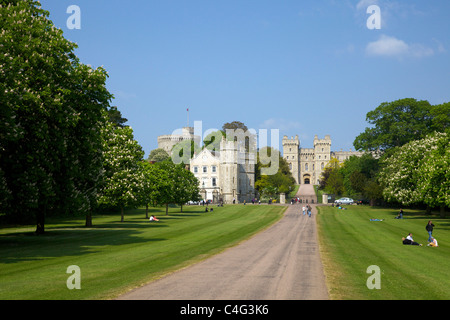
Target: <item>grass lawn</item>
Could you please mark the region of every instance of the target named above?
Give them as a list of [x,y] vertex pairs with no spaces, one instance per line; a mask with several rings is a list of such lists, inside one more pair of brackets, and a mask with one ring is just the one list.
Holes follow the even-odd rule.
[[[169,216],[165,216],[163,208],[152,208],[150,213],[160,218],[160,222],[149,222],[145,217],[145,210],[139,209],[128,211],[125,215],[125,222],[120,222],[120,214],[97,216],[93,217],[94,227],[84,228],[84,218],[47,219],[46,234],[41,236],[34,235],[35,226],[0,229],[0,300],[23,299],[27,300],[42,299],[105,299],[112,298],[127,290],[160,277],[164,274],[198,261],[234,245],[275,222],[281,217],[286,207],[261,205],[231,205],[223,207],[214,207],[214,212],[204,212],[203,206],[185,206],[181,214],[179,208],[170,208]],[[68,290],[66,280],[73,274],[66,273],[70,265],[77,265],[81,271],[81,289]]]
[[[317,217],[319,232],[321,254],[324,265],[328,288],[332,299],[384,299],[407,300],[450,299],[450,219],[442,219],[437,216],[426,216],[423,211],[405,210],[404,220],[395,219],[398,213],[397,209],[388,209],[372,208],[368,206],[347,206],[348,210],[341,210],[327,206],[321,206]],[[372,265],[377,265],[381,271],[381,289],[367,289],[366,281],[373,273],[367,273],[367,268]],[[428,234],[425,228],[428,220],[432,220],[435,226],[433,233],[439,244],[438,248],[427,247]],[[422,247],[402,244],[401,238],[406,235],[411,232],[415,241],[424,244]],[[369,221],[373,218],[378,219],[384,219],[384,221]]]

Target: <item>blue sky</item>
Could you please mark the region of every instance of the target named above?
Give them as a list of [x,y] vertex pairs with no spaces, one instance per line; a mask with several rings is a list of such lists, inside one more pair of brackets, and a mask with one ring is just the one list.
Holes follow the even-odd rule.
[[[50,19],[63,31],[66,38],[78,44],[77,54],[81,61],[94,67],[104,66],[110,76],[106,85],[115,98],[111,104],[117,106],[134,131],[135,137],[147,154],[157,146],[157,136],[171,133],[187,124],[187,107],[191,126],[194,120],[202,122],[203,131],[214,128],[220,129],[225,122],[241,121],[253,129],[280,129],[280,135],[299,136],[303,147],[312,147],[314,134],[322,138],[327,134],[332,135],[332,150],[351,149],[356,136],[367,127],[366,114],[384,102],[410,97],[427,100],[434,105],[450,101],[450,1],[446,0],[304,0],[201,0],[167,1],[145,0],[118,1],[114,0],[41,0],[42,7],[50,12]],[[366,23],[371,15],[365,11],[373,3],[380,8],[381,29],[369,29]],[[71,15],[66,9],[72,4],[80,7],[81,29],[69,29],[66,22]]]

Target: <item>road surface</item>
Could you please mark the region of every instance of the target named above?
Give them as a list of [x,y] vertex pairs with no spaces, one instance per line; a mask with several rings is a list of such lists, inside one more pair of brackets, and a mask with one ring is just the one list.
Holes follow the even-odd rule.
[[[311,218],[301,213],[301,204],[289,205],[281,220],[269,228],[246,241],[217,255],[182,270],[178,271],[119,297],[122,300],[298,300],[306,300],[310,299],[321,300],[329,299],[319,253],[315,221],[316,209],[314,205]],[[299,192],[312,192],[307,187],[307,191],[301,188]]]

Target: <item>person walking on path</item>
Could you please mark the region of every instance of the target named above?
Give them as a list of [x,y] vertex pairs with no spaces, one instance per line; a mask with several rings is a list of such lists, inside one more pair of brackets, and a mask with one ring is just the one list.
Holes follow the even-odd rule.
[[302,207],[303,215],[307,214],[306,213],[306,209],[305,206]]
[[433,225],[431,220],[427,222],[426,229],[429,235],[428,241],[429,243],[432,242],[433,237],[432,236],[433,229],[434,227],[434,223]]

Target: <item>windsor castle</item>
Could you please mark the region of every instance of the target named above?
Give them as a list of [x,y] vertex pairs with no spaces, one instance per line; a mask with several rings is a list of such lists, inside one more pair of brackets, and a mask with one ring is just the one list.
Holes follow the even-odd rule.
[[320,139],[315,134],[313,148],[302,148],[299,140],[298,135],[290,139],[285,135],[282,140],[283,157],[287,162],[294,178],[297,184],[318,184],[323,170],[330,159],[335,158],[342,163],[351,156],[362,156],[364,152],[350,151],[331,151],[331,139],[329,135],[325,135],[325,139]]
[[[231,203],[236,202],[249,202],[256,197],[255,184],[255,164],[256,160],[254,154],[242,150],[238,142],[221,139],[219,151],[212,151],[206,148],[194,155],[190,162],[189,169],[199,181],[201,195],[203,199],[215,202]],[[282,149],[283,155],[297,184],[319,184],[321,174],[326,165],[331,158],[336,158],[340,163],[352,156],[361,156],[363,152],[349,151],[331,151],[331,137],[327,134],[324,139],[320,139],[315,135],[313,148],[302,148],[298,136],[289,138],[285,135],[282,140]],[[177,134],[158,136],[158,147],[171,154],[173,146],[182,141],[192,140],[201,146],[201,138],[194,134],[194,127],[185,127]]]

